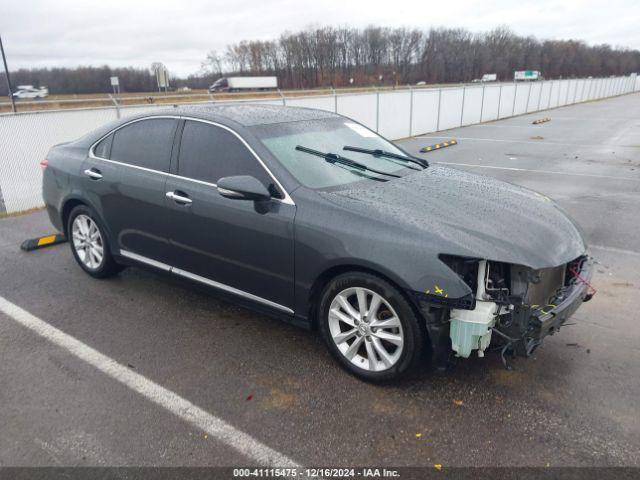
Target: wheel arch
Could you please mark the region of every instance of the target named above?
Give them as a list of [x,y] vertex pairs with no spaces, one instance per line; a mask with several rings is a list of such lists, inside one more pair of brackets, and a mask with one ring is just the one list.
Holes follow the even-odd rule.
[[82,205],[87,207],[93,211],[109,239],[112,251],[113,253],[114,245],[114,239],[110,227],[104,220],[98,209],[88,200],[86,198],[75,195],[71,195],[64,200],[60,209],[60,216],[63,228],[63,233],[68,237],[68,222],[70,214],[75,207]]
[[68,237],[68,222],[71,211],[77,206],[84,205],[92,208],[90,204],[86,201],[77,197],[68,197],[63,203],[60,212],[61,222],[62,220],[63,233]]
[[[424,325],[425,319],[424,315],[407,293],[407,289],[401,285],[401,282],[392,275],[370,266],[353,263],[343,263],[330,266],[320,273],[316,278],[308,294],[308,312],[311,329],[317,330],[318,326],[318,310],[320,303],[320,297],[322,292],[328,283],[333,279],[342,274],[354,272],[367,273],[377,277],[387,282],[397,289],[405,299],[414,311],[418,318],[421,319]],[[425,334],[428,334],[425,328]]]

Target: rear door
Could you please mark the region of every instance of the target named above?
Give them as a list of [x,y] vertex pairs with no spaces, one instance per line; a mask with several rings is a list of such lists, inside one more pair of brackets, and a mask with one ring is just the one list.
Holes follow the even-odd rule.
[[168,252],[168,233],[166,221],[165,184],[169,170],[173,144],[178,123],[177,118],[161,117],[152,117],[130,123],[118,129],[95,146],[93,152],[82,167],[88,195],[99,210],[115,243],[114,248],[122,255],[149,263],[158,262],[166,263]]
[[[167,179],[166,190],[174,199],[166,198],[172,213],[167,219],[170,226],[171,264],[178,268],[174,272],[289,313],[293,305],[293,225],[295,205],[278,200],[284,195],[277,188],[273,179],[250,148],[236,134],[225,127],[193,120],[186,120],[182,133],[175,175]],[[222,176],[251,175],[263,183],[275,197],[264,205],[253,201],[224,198],[217,192],[216,183]],[[176,196],[185,200],[175,200]]]

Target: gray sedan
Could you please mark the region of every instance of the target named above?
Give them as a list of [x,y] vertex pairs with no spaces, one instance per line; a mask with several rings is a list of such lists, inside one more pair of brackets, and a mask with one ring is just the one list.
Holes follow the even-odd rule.
[[52,147],[45,163],[43,194],[52,223],[69,237],[72,252],[81,268],[95,278],[110,277],[129,264],[159,270],[206,286],[229,299],[321,333],[334,357],[349,371],[369,381],[383,381],[398,378],[426,360],[439,365],[455,357],[481,356],[493,347],[506,354],[530,355],[546,335],[555,333],[582,302],[591,298],[591,263],[579,228],[547,197],[510,184],[440,166],[412,156],[359,123],[339,115],[311,109],[257,105],[226,105],[176,108],[119,120],[72,142]]

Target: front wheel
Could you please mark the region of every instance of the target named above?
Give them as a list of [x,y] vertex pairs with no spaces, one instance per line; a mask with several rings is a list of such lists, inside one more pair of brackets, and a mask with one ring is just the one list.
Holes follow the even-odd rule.
[[397,379],[416,367],[422,357],[424,345],[424,335],[417,316],[403,295],[392,285],[377,276],[361,272],[354,272],[341,275],[332,280],[323,291],[319,311],[319,327],[330,351],[348,371],[365,380],[382,382]]

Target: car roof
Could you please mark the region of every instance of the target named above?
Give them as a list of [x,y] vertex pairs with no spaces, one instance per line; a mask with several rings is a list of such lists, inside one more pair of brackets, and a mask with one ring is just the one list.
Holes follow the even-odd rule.
[[158,116],[185,116],[215,122],[236,130],[246,127],[291,122],[338,118],[344,118],[339,115],[326,111],[301,107],[243,103],[239,104],[177,105],[171,108],[158,108],[151,112],[147,112],[121,118],[108,123],[74,141],[78,146],[89,146],[113,130],[129,122],[145,118],[150,118]]
[[[225,119],[246,127],[261,125],[332,118],[340,118],[339,115],[326,111],[308,108],[259,104],[225,104],[219,105],[177,106],[171,110],[171,115],[180,115],[220,122]],[[167,111],[155,111],[153,115],[166,115]]]

